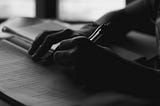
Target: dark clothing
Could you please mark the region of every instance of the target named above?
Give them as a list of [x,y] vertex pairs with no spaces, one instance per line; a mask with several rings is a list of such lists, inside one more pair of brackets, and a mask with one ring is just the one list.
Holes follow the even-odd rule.
[[106,34],[108,41],[106,42],[109,42],[122,39],[126,34],[128,32],[131,30],[136,30],[154,35],[155,33],[155,24],[156,20],[158,17],[160,12],[159,11],[160,6],[160,1],[158,0],[135,0],[134,2],[126,6],[126,8],[120,10],[107,13],[103,16],[94,22],[96,23],[88,26],[89,27],[85,26],[86,27],[82,28],[82,32],[86,33],[87,35],[91,34],[92,30],[93,32],[96,27],[97,27],[96,24],[98,25],[106,23],[109,21],[110,21],[113,23],[109,26],[111,27],[110,31]]
[[[139,97],[146,98],[151,100],[155,100],[160,98],[160,77],[159,73],[154,70],[144,67],[139,64],[135,62],[129,61],[122,58],[113,53],[110,49],[104,48],[99,56],[93,61],[100,61],[99,68],[97,69],[95,67],[92,69],[86,69],[90,71],[80,72],[81,78],[83,77],[84,82],[88,84],[91,88],[101,89],[102,88],[119,92],[133,95]],[[111,44],[126,40],[125,39],[125,35],[130,31],[133,30],[137,30],[146,33],[150,34],[155,35],[155,22],[159,15],[160,0],[136,0],[136,1],[130,4],[125,8],[121,10],[112,12],[103,16],[95,22],[97,24],[86,26],[80,31],[88,35],[93,32],[96,27],[101,24],[108,23],[106,22],[111,21],[111,26],[110,24],[109,30],[100,40],[102,46],[107,47]],[[95,63],[93,63],[91,67],[93,67]],[[103,60],[98,60],[98,58],[102,59]],[[93,70],[98,70],[98,73],[97,71],[93,71]]]
[[[118,40],[118,41],[124,37],[124,35],[131,30],[136,30],[150,34],[154,35],[155,33],[155,24],[156,20],[158,17],[160,12],[159,7],[160,1],[158,0],[134,0],[136,1],[130,4],[125,8],[120,10],[108,13],[97,20],[95,23],[99,25],[102,24],[106,23],[109,21],[113,22],[112,23],[110,27],[112,27],[106,36],[110,39],[106,42],[110,42],[114,40]],[[90,27],[89,28],[90,30]]]

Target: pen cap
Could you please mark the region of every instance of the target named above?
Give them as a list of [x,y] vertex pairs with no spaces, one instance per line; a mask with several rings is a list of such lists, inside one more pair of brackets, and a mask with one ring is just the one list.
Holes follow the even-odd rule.
[[106,23],[101,26],[101,33],[104,34],[108,31],[110,23],[110,22]]

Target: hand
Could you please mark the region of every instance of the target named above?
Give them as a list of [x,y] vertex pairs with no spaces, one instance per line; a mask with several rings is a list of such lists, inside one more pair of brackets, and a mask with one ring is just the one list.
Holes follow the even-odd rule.
[[73,32],[72,30],[66,29],[67,30],[53,31],[46,31],[41,34],[38,35],[32,45],[28,52],[29,55],[31,55],[32,59],[36,61],[37,61],[41,60],[41,56],[42,57],[48,52],[52,45],[58,42],[60,42],[60,41],[70,37],[70,36]]
[[96,62],[94,61],[99,62],[97,61],[96,60],[96,57],[98,57],[98,52],[100,52],[96,50],[100,49],[96,44],[90,41],[90,40],[83,36],[76,36],[78,37],[69,38],[71,39],[66,39],[60,42],[60,44],[55,51],[54,56],[53,54],[54,58],[53,56],[55,62],[62,65],[73,66],[77,66],[81,67],[88,66],[94,62]]
[[[93,76],[95,78],[94,76],[97,75],[97,72],[101,66],[103,61],[102,59],[104,58],[102,54],[103,54],[104,50],[100,47],[85,37],[83,36],[79,36],[71,38],[69,38],[72,33],[73,35],[73,31],[71,30],[63,30],[65,31],[60,31],[53,33],[50,34],[50,32],[45,32],[38,36],[34,42],[33,42],[32,46],[28,52],[35,61],[40,61],[43,56],[48,52],[53,44],[55,44],[59,42],[60,44],[55,50],[51,59],[53,59],[55,63],[60,64],[66,66],[74,66],[74,68],[76,71],[76,73],[79,77],[76,76],[77,80],[80,78],[88,79],[88,74],[89,76],[91,72]],[[97,71],[93,71],[93,69],[97,70]]]

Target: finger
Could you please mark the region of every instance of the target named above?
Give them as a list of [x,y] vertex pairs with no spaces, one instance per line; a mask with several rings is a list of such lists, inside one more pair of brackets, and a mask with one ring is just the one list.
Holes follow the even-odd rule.
[[46,37],[47,36],[53,33],[61,32],[59,31],[61,30],[57,31],[46,31],[38,35],[30,48],[28,52],[28,54],[33,55],[38,48],[44,40]]
[[73,42],[73,39],[69,38],[71,39],[66,39],[60,42],[60,43],[55,49],[55,51],[65,50],[73,48],[75,46]]
[[59,33],[55,33],[57,34],[47,36],[43,42],[39,47],[32,57],[33,60],[37,61],[38,60],[48,52],[52,46],[54,44],[58,43],[61,39],[65,39],[68,38],[69,35],[73,33],[72,32],[71,30],[65,30]]
[[69,66],[73,65],[75,60],[74,53],[75,53],[77,48],[76,47],[68,50],[58,51],[57,50],[54,54],[53,57],[55,63],[67,66]]
[[[73,38],[72,38],[61,41],[60,45],[56,48],[56,52],[58,50],[63,50],[70,49],[76,46],[79,46],[77,45],[79,41],[81,42],[80,40],[85,39],[87,38],[83,36],[78,36]],[[84,42],[82,42],[82,43],[83,43]]]

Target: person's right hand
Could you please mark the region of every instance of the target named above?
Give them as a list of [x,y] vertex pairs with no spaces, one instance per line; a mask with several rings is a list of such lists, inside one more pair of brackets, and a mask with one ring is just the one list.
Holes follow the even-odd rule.
[[41,56],[42,57],[51,49],[52,45],[57,43],[65,39],[67,39],[71,37],[71,36],[74,32],[75,31],[68,29],[64,29],[66,30],[52,31],[46,31],[38,35],[34,41],[28,52],[28,53],[32,58],[35,61],[39,61],[41,60]]

